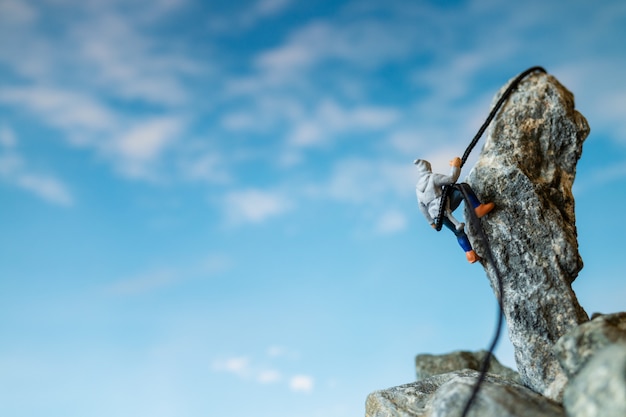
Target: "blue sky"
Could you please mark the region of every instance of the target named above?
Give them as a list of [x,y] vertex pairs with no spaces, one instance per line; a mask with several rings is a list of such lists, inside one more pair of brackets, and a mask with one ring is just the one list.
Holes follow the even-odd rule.
[[[441,1],[296,1],[100,0],[0,0],[0,414],[13,417],[196,416],[340,417],[362,415],[368,392],[413,381],[413,355],[486,348],[496,319],[496,303],[481,267],[467,264],[451,233],[434,233],[416,208],[412,160],[419,157],[431,160],[436,170],[447,170],[447,160],[461,154],[486,115],[493,95],[507,80],[528,67],[541,64],[575,94],[577,106],[591,125],[574,186],[580,246],[585,266],[574,286],[586,311],[626,311],[622,256],[625,222],[613,213],[626,202],[626,81],[626,4],[621,1]],[[512,348],[505,336],[496,354],[505,363],[513,367]]]

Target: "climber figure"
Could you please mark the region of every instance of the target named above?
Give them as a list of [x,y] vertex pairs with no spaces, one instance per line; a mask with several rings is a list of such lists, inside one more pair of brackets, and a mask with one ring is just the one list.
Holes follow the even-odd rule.
[[445,204],[443,218],[443,224],[454,233],[461,248],[465,251],[467,260],[471,263],[475,263],[479,258],[473,249],[464,230],[465,224],[455,219],[452,213],[460,204],[464,197],[461,188],[465,191],[478,219],[489,213],[494,207],[493,203],[482,204],[467,183],[455,184],[460,174],[461,159],[457,157],[450,161],[451,171],[449,176],[433,173],[430,163],[426,160],[416,159],[414,163],[418,170],[418,181],[416,185],[416,191],[419,207],[421,211],[433,228],[436,228],[435,220],[439,212],[443,185],[454,185]]

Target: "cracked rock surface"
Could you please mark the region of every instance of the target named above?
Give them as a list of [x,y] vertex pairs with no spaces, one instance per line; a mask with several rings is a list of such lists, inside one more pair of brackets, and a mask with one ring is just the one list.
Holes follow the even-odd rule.
[[[554,400],[560,400],[568,379],[553,352],[553,346],[565,333],[588,320],[587,314],[579,304],[571,286],[583,265],[578,249],[572,186],[576,172],[576,165],[582,153],[582,145],[590,130],[585,118],[575,109],[573,95],[551,75],[536,72],[523,80],[502,107],[490,126],[484,147],[467,180],[483,201],[493,201],[497,208],[481,221],[497,266],[501,273],[503,290],[502,301],[510,338],[515,349],[515,359],[523,383],[532,389]],[[470,225],[469,233],[478,254],[485,257],[486,246],[477,237],[478,231]],[[498,286],[494,269],[483,262],[493,290],[497,293]]]

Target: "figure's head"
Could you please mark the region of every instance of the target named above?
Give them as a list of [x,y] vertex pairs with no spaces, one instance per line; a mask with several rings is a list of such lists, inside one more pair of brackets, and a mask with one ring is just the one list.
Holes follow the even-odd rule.
[[428,161],[420,159],[416,159],[414,162],[420,173],[428,172],[432,172],[431,165]]

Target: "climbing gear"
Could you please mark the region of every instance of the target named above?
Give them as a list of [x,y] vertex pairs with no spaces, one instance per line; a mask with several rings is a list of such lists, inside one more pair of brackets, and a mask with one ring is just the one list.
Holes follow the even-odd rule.
[[[470,223],[473,229],[477,231],[480,239],[483,243],[485,251],[484,255],[488,264],[492,266],[497,281],[496,294],[498,305],[498,318],[494,335],[481,367],[479,377],[474,386],[471,395],[465,405],[461,417],[466,417],[479,391],[488,371],[493,353],[500,337],[504,318],[502,307],[503,293],[503,286],[500,271],[494,261],[492,250],[479,219],[493,209],[493,202],[480,206],[473,210],[467,210],[470,214]],[[530,74],[537,71],[547,73],[545,69],[539,66],[535,66],[528,69],[518,75],[509,85],[497,102],[463,154],[460,167],[462,168],[474,147],[502,105],[516,88],[520,81]],[[443,186],[439,212],[435,224],[435,230],[440,231],[444,222],[444,214],[449,195],[453,187],[461,191],[466,204],[471,204],[471,198],[466,188],[457,184]],[[469,262],[473,263],[480,259],[477,254],[472,250],[465,253]],[[472,260],[474,256],[479,259]]]

